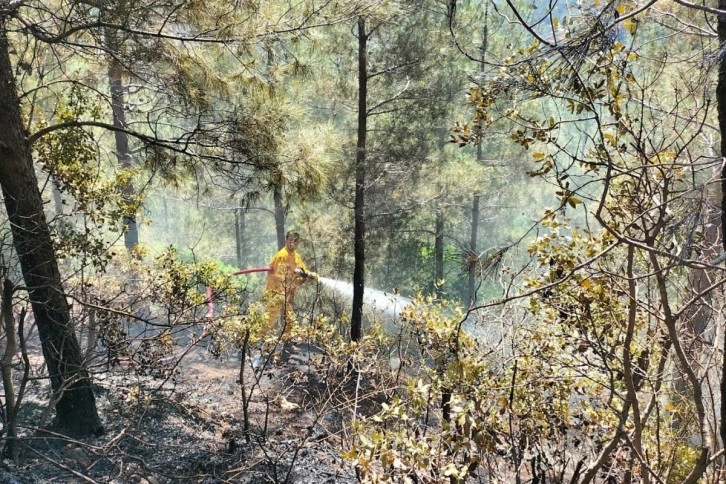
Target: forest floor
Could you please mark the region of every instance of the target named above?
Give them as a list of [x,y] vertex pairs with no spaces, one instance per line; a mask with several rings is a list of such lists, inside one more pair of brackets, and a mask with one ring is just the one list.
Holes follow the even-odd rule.
[[[95,378],[98,409],[106,431],[101,437],[78,440],[70,439],[47,430],[48,390],[41,382],[34,380],[22,405],[20,455],[16,462],[5,460],[0,475],[0,482],[37,483],[79,483],[83,482],[163,484],[168,483],[358,483],[353,468],[341,458],[347,432],[342,422],[349,421],[353,412],[364,413],[360,401],[351,395],[363,392],[360,381],[351,381],[325,364],[322,355],[302,349],[286,364],[273,363],[262,370],[253,370],[248,360],[244,366],[245,393],[240,384],[240,357],[217,358],[202,348],[197,348],[184,358],[172,376],[164,380],[139,375],[122,368]],[[247,413],[250,431],[245,435],[243,401],[248,398]]]

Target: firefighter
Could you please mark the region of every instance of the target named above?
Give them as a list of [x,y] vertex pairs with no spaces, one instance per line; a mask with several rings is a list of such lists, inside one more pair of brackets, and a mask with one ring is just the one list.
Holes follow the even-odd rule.
[[296,291],[301,284],[306,281],[314,281],[318,279],[318,274],[308,270],[299,254],[296,250],[300,240],[299,233],[291,230],[286,235],[285,246],[274,255],[270,264],[271,270],[268,274],[264,298],[267,302],[267,320],[268,324],[265,332],[266,336],[276,329],[281,313],[284,314],[282,331],[283,339],[286,339],[296,318],[293,309],[293,304]]

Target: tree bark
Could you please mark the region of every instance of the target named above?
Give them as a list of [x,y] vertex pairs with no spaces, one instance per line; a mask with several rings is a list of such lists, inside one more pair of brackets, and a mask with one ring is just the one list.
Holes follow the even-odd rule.
[[[726,252],[726,163],[724,162],[726,159],[726,53],[723,52],[726,47],[726,15],[719,14],[717,27],[720,49],[719,65],[717,86],[716,90],[719,130],[721,135],[720,148],[720,153],[722,157],[721,188],[721,228],[722,246]],[[720,390],[721,396],[720,425],[720,432],[722,445],[726,445],[726,405],[722,404],[726,401],[726,358],[722,364],[721,386]],[[719,9],[726,10],[726,0],[719,0]],[[724,338],[724,350],[726,350],[726,338]]]
[[238,202],[238,206],[235,211],[235,231],[236,249],[237,267],[242,268],[244,263],[245,245],[246,216],[243,202],[240,198]]
[[476,301],[476,269],[479,262],[475,259],[478,255],[477,246],[477,238],[479,215],[479,203],[480,195],[475,193],[474,195],[471,216],[471,222],[470,255],[472,258],[472,262],[469,267],[468,290],[468,297],[469,307],[474,306]]
[[[486,56],[488,48],[488,18],[489,2],[486,1],[484,19],[482,29],[482,42],[480,48],[481,73],[479,79],[478,78],[479,85],[483,86],[485,82]],[[476,145],[476,160],[481,163],[483,159],[482,136],[482,132],[480,129],[478,133],[480,137]]]
[[[122,65],[113,55],[119,51],[120,43],[117,37],[118,33],[108,28],[105,32],[105,38],[110,57],[108,73],[112,112],[112,123],[115,129],[114,133],[116,148],[115,154],[120,168],[125,169],[131,168],[133,163],[129,147],[129,137],[123,130],[127,129],[127,124],[125,108],[125,90]],[[139,242],[139,236],[136,215],[124,217],[124,240],[125,248],[130,252]],[[124,188],[123,193],[125,203],[132,203],[135,193],[133,185],[130,181]]]
[[62,285],[58,264],[45,214],[31,155],[20,113],[20,102],[15,88],[14,69],[11,63],[7,38],[4,32],[0,32],[0,183],[15,246],[38,329],[52,387],[55,393],[56,426],[59,430],[76,435],[98,434],[103,431],[97,411],[89,377],[83,363],[80,347],[71,323],[70,311]]
[[0,364],[3,386],[5,393],[5,407],[6,443],[2,454],[13,461],[17,459],[17,425],[16,394],[14,385],[12,368],[14,356],[17,350],[15,323],[13,313],[12,300],[15,289],[14,285],[9,279],[5,279],[3,284],[1,307],[2,322],[5,332],[6,345]]
[[438,206],[436,214],[435,231],[434,256],[434,285],[436,290],[436,285],[439,280],[443,280],[444,276],[444,215],[442,206]]
[[285,213],[280,188],[275,187],[273,191],[274,207],[275,221],[278,249],[280,249],[285,246],[285,240],[286,236],[285,229]]
[[367,66],[367,45],[368,35],[366,31],[365,20],[362,16],[358,18],[358,79],[359,89],[358,108],[357,145],[355,167],[354,227],[354,259],[353,292],[351,327],[351,341],[359,341],[361,336],[364,288],[365,252],[365,233],[364,204],[366,169],[367,115],[367,83],[368,79]]

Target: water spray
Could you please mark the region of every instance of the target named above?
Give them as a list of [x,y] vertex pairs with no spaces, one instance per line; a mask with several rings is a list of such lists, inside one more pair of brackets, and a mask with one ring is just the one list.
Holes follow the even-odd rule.
[[[364,304],[371,308],[376,312],[384,316],[391,321],[395,321],[399,316],[404,307],[411,303],[410,299],[396,293],[392,293],[366,287],[363,294]],[[348,300],[352,301],[353,295],[353,284],[349,282],[322,277],[318,277],[318,282],[327,288],[343,296]]]

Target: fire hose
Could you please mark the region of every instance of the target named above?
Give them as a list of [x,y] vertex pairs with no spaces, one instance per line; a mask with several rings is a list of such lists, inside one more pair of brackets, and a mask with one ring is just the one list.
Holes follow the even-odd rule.
[[[233,272],[228,275],[233,276],[246,274],[258,272],[272,272],[272,267],[268,266],[266,267],[261,267],[244,269]],[[207,317],[211,320],[213,317],[214,310],[214,306],[212,296],[212,290],[210,286],[207,286],[206,291],[206,300],[208,308]]]

